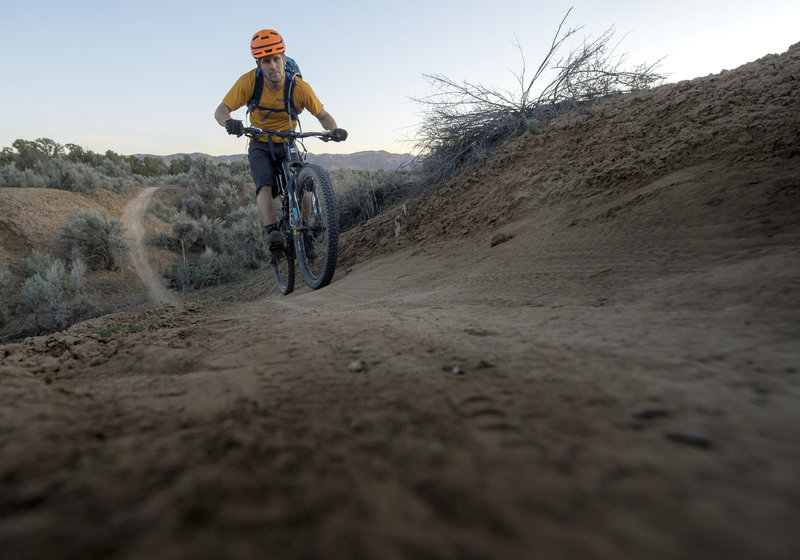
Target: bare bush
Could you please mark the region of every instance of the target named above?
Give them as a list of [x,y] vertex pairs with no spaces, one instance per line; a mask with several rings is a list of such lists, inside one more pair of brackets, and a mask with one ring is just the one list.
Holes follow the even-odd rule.
[[656,71],[660,61],[650,65],[642,64],[627,70],[623,68],[625,55],[616,55],[616,45],[611,44],[616,32],[613,26],[597,38],[586,37],[581,44],[564,56],[559,56],[565,44],[582,28],[563,29],[571,8],[559,24],[550,48],[534,72],[530,76],[522,47],[516,43],[522,58],[522,70],[515,74],[518,90],[509,91],[468,81],[458,82],[442,75],[425,75],[435,93],[417,100],[423,107],[425,117],[419,133],[417,149],[425,158],[423,171],[427,181],[436,184],[452,174],[456,168],[473,165],[482,161],[500,145],[515,135],[526,130],[536,130],[538,126],[567,110],[573,110],[613,94],[625,93],[648,88],[662,81],[665,77]]

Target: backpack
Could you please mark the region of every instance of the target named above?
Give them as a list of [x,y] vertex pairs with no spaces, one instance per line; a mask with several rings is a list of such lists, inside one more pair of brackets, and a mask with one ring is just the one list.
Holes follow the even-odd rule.
[[263,121],[274,112],[287,112],[293,121],[298,121],[298,115],[293,102],[293,96],[295,84],[295,77],[302,77],[300,69],[296,62],[291,57],[286,57],[286,63],[285,68],[286,76],[283,94],[284,109],[275,109],[259,107],[258,104],[262,95],[264,83],[263,73],[259,65],[257,68],[256,73],[254,90],[250,100],[247,105],[247,112],[248,114],[254,110],[259,109],[269,111],[262,120]]

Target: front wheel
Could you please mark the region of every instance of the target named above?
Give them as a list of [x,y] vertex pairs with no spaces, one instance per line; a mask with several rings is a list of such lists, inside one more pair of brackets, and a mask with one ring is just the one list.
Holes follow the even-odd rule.
[[[303,205],[303,212],[304,222],[302,234],[294,236],[297,260],[300,271],[306,284],[313,289],[319,289],[329,284],[333,277],[338,256],[338,216],[333,189],[327,173],[319,166],[312,164],[306,164],[297,175],[296,191],[299,204]],[[313,256],[312,249],[316,254],[316,258],[310,258]]]

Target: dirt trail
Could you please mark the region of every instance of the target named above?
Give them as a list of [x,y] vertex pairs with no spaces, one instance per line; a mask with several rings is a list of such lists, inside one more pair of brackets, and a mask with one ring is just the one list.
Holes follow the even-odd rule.
[[126,206],[123,213],[122,220],[128,234],[128,240],[133,249],[130,254],[133,268],[146,286],[152,300],[157,303],[176,303],[178,299],[165,285],[162,278],[153,270],[147,255],[144,222],[144,217],[150,202],[158,187],[145,187],[141,193]]
[[794,559],[800,556],[800,348],[800,133],[800,47],[732,72],[614,100],[516,140],[484,166],[407,208],[384,215],[343,237],[339,274],[327,288],[243,302],[162,306],[139,314],[107,316],[63,332],[0,347],[0,550],[4,558],[123,558],[471,559],[502,558]]

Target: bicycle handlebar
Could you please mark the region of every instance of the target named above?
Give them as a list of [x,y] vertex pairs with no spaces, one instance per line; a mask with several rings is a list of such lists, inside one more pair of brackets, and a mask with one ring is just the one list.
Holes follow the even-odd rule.
[[300,132],[292,131],[282,131],[266,129],[262,129],[255,127],[244,127],[244,135],[252,138],[256,138],[264,136],[273,136],[290,139],[299,139],[311,137],[317,137],[326,142],[331,141],[339,142],[344,140],[338,140],[334,138],[331,131],[319,132]]

